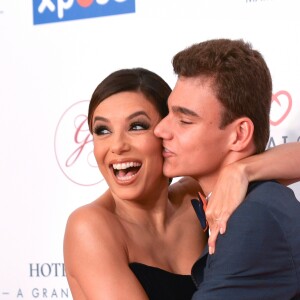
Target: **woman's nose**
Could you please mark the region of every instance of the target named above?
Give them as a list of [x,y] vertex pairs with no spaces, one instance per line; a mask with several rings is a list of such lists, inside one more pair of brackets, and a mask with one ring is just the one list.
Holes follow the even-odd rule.
[[119,134],[114,134],[113,140],[112,142],[111,149],[112,153],[118,154],[122,154],[122,153],[130,150],[130,144],[128,140],[128,138],[126,138],[125,134],[121,133]]

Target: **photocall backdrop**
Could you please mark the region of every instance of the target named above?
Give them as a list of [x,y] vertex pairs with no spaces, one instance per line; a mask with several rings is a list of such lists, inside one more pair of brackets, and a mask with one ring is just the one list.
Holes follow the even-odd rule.
[[[65,226],[68,215],[76,208],[96,199],[107,187],[96,166],[92,151],[92,145],[86,121],[88,102],[94,89],[103,78],[116,69],[141,66],[157,72],[173,87],[176,79],[172,71],[171,60],[175,53],[194,43],[213,38],[242,38],[250,42],[262,52],[271,70],[274,84],[271,118],[271,134],[268,147],[300,140],[300,58],[300,22],[296,0],[163,0],[0,0],[0,120],[1,124],[0,171],[1,186],[0,217],[1,242],[0,269],[0,299],[72,299],[64,271],[62,246]],[[291,185],[300,199],[300,184]]]

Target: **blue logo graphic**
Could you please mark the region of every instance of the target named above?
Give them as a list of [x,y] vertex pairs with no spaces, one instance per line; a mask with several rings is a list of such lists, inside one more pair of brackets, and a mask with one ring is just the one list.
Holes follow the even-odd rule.
[[33,0],[33,9],[34,25],[40,24],[57,22],[89,18],[106,16],[130,13],[135,13],[135,0]]

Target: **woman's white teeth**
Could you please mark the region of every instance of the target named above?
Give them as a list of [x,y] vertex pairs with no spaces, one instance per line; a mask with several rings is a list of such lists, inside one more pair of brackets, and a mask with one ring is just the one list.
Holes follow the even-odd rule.
[[122,170],[132,167],[137,167],[141,166],[141,163],[135,162],[127,162],[125,163],[121,163],[113,164],[113,169],[118,170]]

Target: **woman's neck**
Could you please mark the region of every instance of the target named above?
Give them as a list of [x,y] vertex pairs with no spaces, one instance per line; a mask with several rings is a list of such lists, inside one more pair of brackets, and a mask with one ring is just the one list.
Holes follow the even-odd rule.
[[143,193],[143,197],[139,199],[121,199],[114,195],[113,194],[114,202],[114,212],[122,222],[124,222],[139,226],[143,226],[149,230],[162,231],[166,229],[168,221],[174,210],[174,208],[170,202],[168,198],[168,185],[162,188],[156,188],[152,193],[147,195]]

